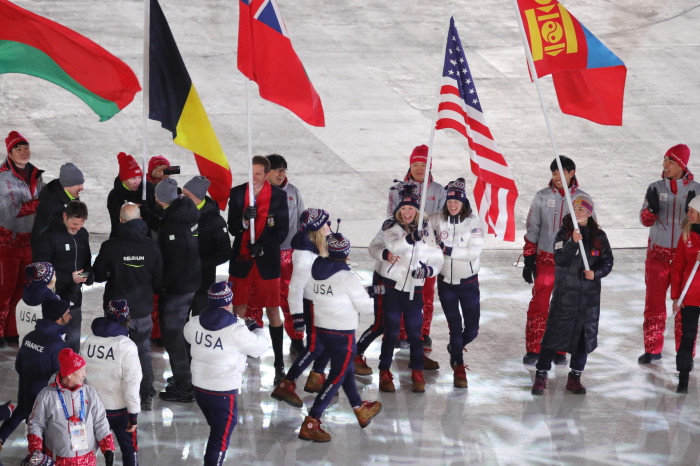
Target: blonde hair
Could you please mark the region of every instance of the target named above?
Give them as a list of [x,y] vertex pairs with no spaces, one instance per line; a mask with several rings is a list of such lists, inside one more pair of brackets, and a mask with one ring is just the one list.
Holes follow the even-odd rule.
[[420,211],[416,208],[416,214],[414,218],[410,224],[406,224],[401,216],[400,209],[397,209],[395,215],[394,213],[394,218],[399,224],[401,226],[407,231],[411,231],[417,227]]
[[315,231],[308,231],[308,236],[310,240],[317,248],[319,252],[319,256],[324,257],[328,257],[328,252],[327,241],[326,237],[323,233],[323,228]]
[[686,214],[685,218],[682,220],[681,225],[682,234],[683,240],[684,242],[688,240],[688,236],[690,232],[692,224]]

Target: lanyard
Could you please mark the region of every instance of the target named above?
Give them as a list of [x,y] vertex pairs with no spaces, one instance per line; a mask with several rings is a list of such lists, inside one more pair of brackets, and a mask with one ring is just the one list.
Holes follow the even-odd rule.
[[[65,416],[67,420],[70,420],[70,417],[68,413],[66,405],[62,396],[61,390],[57,387],[55,387],[62,405]],[[80,393],[81,402],[80,415],[80,421],[84,421],[85,413],[84,398],[83,391],[81,388]]]

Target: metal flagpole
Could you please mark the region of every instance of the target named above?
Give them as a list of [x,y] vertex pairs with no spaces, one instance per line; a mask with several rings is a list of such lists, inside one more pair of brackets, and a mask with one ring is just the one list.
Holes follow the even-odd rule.
[[[432,159],[432,155],[435,133],[435,127],[437,119],[439,105],[441,85],[443,74],[445,56],[450,20],[452,17],[452,3],[448,3],[448,27],[444,35],[443,40],[441,58],[442,66],[438,66],[439,70],[435,95],[433,113],[431,123],[426,169],[427,167],[427,173],[422,184],[418,223],[417,228],[423,229],[424,209],[425,200],[427,193],[427,189],[430,179]],[[409,299],[413,300],[414,296],[414,288],[412,275],[410,275]],[[415,254],[412,254],[409,267],[409,274],[411,274],[415,265]]]
[[[254,206],[255,202],[253,182],[252,161],[253,154],[252,151],[252,114],[251,101],[250,80],[246,78],[246,92],[247,114],[248,151],[248,178],[249,206]],[[251,244],[255,244],[255,219],[251,218],[249,221]]]
[[[518,6],[517,0],[513,0],[518,25],[524,46],[529,69],[537,90],[544,117],[545,119],[553,150],[564,189],[565,198],[571,217],[574,228],[578,227],[577,226],[568,185],[565,177],[556,143],[550,121],[548,116],[547,109],[539,82],[539,78],[537,74],[531,52]],[[578,242],[585,270],[590,270],[584,247],[582,241]]]
[[143,67],[143,133],[142,176],[142,198],[145,202],[147,198],[147,124],[149,114],[150,82],[150,71],[149,67],[150,55],[150,0],[144,0],[144,34]]

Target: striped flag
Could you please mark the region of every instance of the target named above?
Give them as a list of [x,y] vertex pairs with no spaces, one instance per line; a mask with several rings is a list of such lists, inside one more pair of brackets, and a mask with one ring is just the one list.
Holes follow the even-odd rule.
[[450,17],[450,26],[447,42],[436,129],[454,129],[466,138],[471,149],[470,159],[471,169],[476,178],[474,193],[479,215],[488,228],[488,233],[493,233],[504,241],[515,241],[515,227],[514,208],[518,193],[512,174],[503,156],[499,151],[486,122],[471,73],[455,26],[454,19]]

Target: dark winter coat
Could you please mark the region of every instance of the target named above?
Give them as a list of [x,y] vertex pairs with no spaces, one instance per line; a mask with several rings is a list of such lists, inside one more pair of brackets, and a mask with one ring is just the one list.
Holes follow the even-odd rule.
[[55,267],[56,283],[55,288],[56,294],[64,300],[72,302],[74,307],[80,307],[82,302],[81,284],[73,281],[72,272],[82,269],[88,276],[85,285],[91,285],[94,280],[91,263],[91,252],[89,242],[89,235],[86,229],[82,228],[74,235],[69,234],[63,223],[57,223],[49,227],[42,236],[41,240],[32,245],[32,262],[49,262]]
[[25,337],[16,357],[15,368],[19,376],[18,404],[23,405],[30,411],[39,392],[47,385],[51,375],[60,370],[58,359],[58,352],[68,346],[60,336],[66,332],[66,327],[45,319],[39,319],[36,324],[36,328]]
[[149,316],[153,307],[153,294],[161,287],[163,272],[163,263],[161,254],[158,244],[153,239],[147,237],[148,227],[142,219],[135,219],[117,226],[116,236],[102,243],[99,253],[94,262],[93,271],[97,282],[106,282],[103,298],[104,302],[114,299],[126,299],[129,306],[131,315],[135,318]]
[[606,234],[600,229],[596,238],[592,238],[590,224],[580,228],[583,244],[590,267],[594,272],[594,280],[584,279],[584,268],[578,243],[573,242],[571,230],[564,226],[559,230],[554,242],[555,278],[547,322],[541,345],[545,348],[572,353],[576,352],[581,332],[584,332],[586,353],[591,353],[597,346],[598,325],[600,314],[600,301],[601,279],[609,274],[613,266],[613,255]]
[[205,293],[214,282],[216,278],[216,267],[229,259],[231,252],[231,246],[226,222],[221,215],[220,209],[218,205],[214,200],[207,196],[204,205],[200,210],[201,217],[198,223],[199,253],[200,253],[202,273],[202,282],[199,291]]
[[197,291],[201,283],[201,262],[199,253],[198,224],[200,213],[192,200],[186,197],[176,199],[165,211],[158,236],[158,244],[160,248],[163,260],[163,277],[161,290],[169,294],[184,294]]
[[[277,187],[271,186],[270,204],[267,218],[256,218],[254,222],[265,222],[265,228],[256,242],[261,245],[262,254],[255,257],[255,261],[261,277],[265,280],[279,278],[281,274],[280,253],[280,246],[286,238],[288,231],[288,205],[285,192]],[[228,225],[230,233],[235,236],[232,249],[229,272],[233,276],[239,278],[246,278],[252,267],[252,261],[241,256],[241,247],[242,237],[245,230],[243,226],[243,215],[245,208],[247,182],[231,189],[229,202]]]
[[72,201],[57,178],[46,184],[39,194],[39,203],[37,207],[36,214],[32,228],[31,239],[32,244],[35,242],[38,236],[47,230],[50,225],[62,222],[62,215],[66,205]]
[[160,217],[155,199],[154,185],[147,182],[146,191],[146,201],[144,202],[142,198],[142,183],[136,190],[131,191],[126,188],[120,179],[116,177],[114,183],[114,188],[108,193],[107,206],[111,223],[110,239],[116,235],[116,230],[120,222],[119,216],[121,207],[127,202],[131,202],[140,205],[141,216],[151,230],[158,231],[160,221]]

